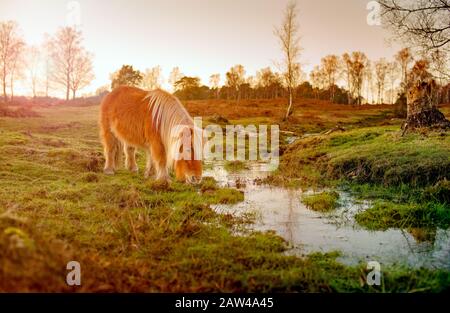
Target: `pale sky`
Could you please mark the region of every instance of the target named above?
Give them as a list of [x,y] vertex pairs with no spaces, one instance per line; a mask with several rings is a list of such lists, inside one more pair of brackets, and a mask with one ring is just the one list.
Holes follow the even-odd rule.
[[[185,75],[200,77],[203,84],[209,84],[209,75],[220,72],[222,84],[226,71],[235,64],[243,64],[248,75],[254,75],[257,70],[270,65],[275,70],[274,65],[282,56],[278,42],[273,33],[274,27],[281,24],[287,0],[104,0],[79,0],[81,28],[86,49],[94,54],[95,81],[80,93],[93,91],[100,86],[110,83],[109,75],[124,64],[130,64],[142,71],[157,65],[161,65],[166,81],[173,66],[178,66]],[[389,34],[380,26],[370,26],[367,22],[369,0],[297,0],[299,13],[298,22],[300,26],[302,51],[300,61],[304,66],[304,71],[309,72],[313,66],[319,64],[322,57],[328,54],[339,54],[359,50],[365,52],[372,61],[384,56],[390,59],[400,47],[387,44]],[[66,25],[69,12],[68,4],[74,1],[58,0],[0,0],[0,20],[14,20],[18,22],[28,44],[38,44],[42,42],[45,33],[54,34],[59,27]]]

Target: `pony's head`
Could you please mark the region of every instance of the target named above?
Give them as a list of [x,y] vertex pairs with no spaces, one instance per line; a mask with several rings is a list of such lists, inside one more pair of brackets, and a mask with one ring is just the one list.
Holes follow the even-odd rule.
[[202,143],[201,130],[199,130],[194,127],[188,127],[186,126],[181,128],[178,137],[178,143],[176,146],[176,156],[174,160],[174,171],[177,180],[191,184],[196,184],[201,182],[202,176],[202,162],[201,158],[202,148]]

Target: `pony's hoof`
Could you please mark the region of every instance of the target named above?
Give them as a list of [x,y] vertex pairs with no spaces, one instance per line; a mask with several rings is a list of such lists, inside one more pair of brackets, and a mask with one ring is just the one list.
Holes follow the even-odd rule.
[[104,169],[104,174],[107,175],[114,175],[115,174],[113,169]]
[[132,168],[129,170],[133,173],[138,173],[139,171],[140,170],[136,167],[137,168]]
[[144,173],[144,178],[147,179],[153,176],[155,174],[153,173],[155,172],[151,171],[146,170]]

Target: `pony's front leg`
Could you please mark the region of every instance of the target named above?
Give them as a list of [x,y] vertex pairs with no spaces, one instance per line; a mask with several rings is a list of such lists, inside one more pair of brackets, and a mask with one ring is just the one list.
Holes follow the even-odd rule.
[[146,169],[145,167],[144,177],[147,178],[151,177],[154,173],[153,163],[151,154],[151,150],[149,149],[148,148],[147,152]]
[[167,167],[167,163],[166,152],[161,142],[157,142],[159,143],[153,143],[151,147],[151,152],[153,163],[155,167],[156,171],[156,180],[163,182],[168,182],[171,180],[170,179]]
[[125,144],[124,147],[124,151],[126,156],[126,160],[125,165],[126,163],[126,168],[132,172],[138,172],[138,168],[135,157],[136,151],[135,147]]

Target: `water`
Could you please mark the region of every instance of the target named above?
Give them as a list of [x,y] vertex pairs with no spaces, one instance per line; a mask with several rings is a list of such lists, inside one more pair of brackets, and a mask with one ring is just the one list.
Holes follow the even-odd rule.
[[237,188],[244,192],[245,198],[243,202],[233,205],[218,205],[214,208],[220,212],[225,212],[239,214],[245,212],[255,213],[256,221],[251,227],[256,230],[274,230],[291,244],[292,249],[288,252],[302,256],[312,252],[321,252],[340,251],[343,255],[337,259],[346,264],[356,264],[360,262],[374,261],[388,265],[400,264],[412,267],[443,268],[450,270],[450,230],[438,229],[434,232],[427,233],[420,229],[409,230],[391,229],[384,231],[372,231],[366,230],[357,225],[354,220],[354,215],[361,210],[367,209],[371,204],[366,201],[357,201],[348,193],[340,192],[340,200],[341,206],[334,213],[321,213],[310,210],[300,202],[302,194],[311,192],[255,184],[254,179],[263,178],[270,174],[263,164],[253,163],[249,169],[235,173],[228,173],[221,164],[215,164],[213,168],[205,171],[205,175],[215,178],[220,185]]

